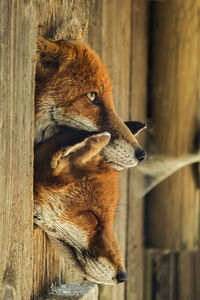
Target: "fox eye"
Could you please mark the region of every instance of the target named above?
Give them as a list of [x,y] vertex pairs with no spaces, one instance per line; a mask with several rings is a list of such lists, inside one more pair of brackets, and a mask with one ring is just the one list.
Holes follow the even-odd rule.
[[96,92],[88,92],[90,93],[86,93],[85,95],[88,99],[89,100],[94,104],[98,105],[100,103],[98,95]]
[[89,210],[84,210],[86,211],[82,211],[79,215],[79,224],[84,223],[82,224],[87,224],[89,221],[89,224],[92,224],[93,226],[97,226],[97,230],[99,231],[101,227],[100,221],[98,217],[93,211]]

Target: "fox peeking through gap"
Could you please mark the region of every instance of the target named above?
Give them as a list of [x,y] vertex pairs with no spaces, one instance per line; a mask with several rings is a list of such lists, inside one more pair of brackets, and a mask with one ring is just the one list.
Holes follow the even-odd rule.
[[[113,226],[118,198],[118,171],[114,170],[99,154],[103,148],[109,143],[110,135],[108,132],[96,133],[90,133],[73,129],[66,131],[66,129],[44,143],[39,145],[35,153],[35,184],[34,189],[35,207],[34,211],[35,223],[45,231],[62,255],[69,259],[72,264],[88,279],[97,283],[114,284],[122,282],[126,280],[127,276],[124,266],[121,252],[113,232]],[[80,142],[74,144],[77,139]]]
[[107,132],[97,133],[78,130],[64,127],[60,129],[60,132],[45,142],[40,144],[35,151],[34,182],[34,196],[35,204],[34,213],[35,223],[43,229],[63,256],[67,258],[86,278],[97,283],[112,284],[123,282],[127,279],[127,274],[125,270],[122,255],[114,235],[113,228],[116,209],[118,201],[118,176],[119,172],[111,167],[100,154],[102,150],[110,142],[110,134]]
[[[91,50],[88,46],[82,43],[67,41],[48,41],[39,36],[38,43],[36,73],[35,108],[35,144],[36,146],[59,132],[60,128],[64,126],[92,132],[101,132],[106,131],[110,133],[111,137],[109,143],[103,148],[101,153],[107,162],[114,168],[118,170],[135,166],[146,157],[146,152],[139,146],[135,137],[128,128],[131,123],[124,124],[115,111],[112,98],[112,89],[108,72],[95,52]],[[133,133],[136,127],[139,131],[145,128],[145,123],[135,122],[131,124]]]
[[63,255],[68,257],[73,264],[83,273],[86,278],[98,283],[113,284],[125,281],[127,277],[121,253],[113,232],[113,226],[118,198],[118,170],[134,166],[146,157],[146,152],[139,146],[135,137],[139,132],[145,128],[145,124],[140,122],[128,122],[124,124],[116,113],[113,105],[111,84],[108,73],[97,55],[85,44],[66,41],[51,42],[38,37],[38,45],[36,75],[35,108],[35,182],[34,190],[35,206],[34,214],[36,222],[47,234]]

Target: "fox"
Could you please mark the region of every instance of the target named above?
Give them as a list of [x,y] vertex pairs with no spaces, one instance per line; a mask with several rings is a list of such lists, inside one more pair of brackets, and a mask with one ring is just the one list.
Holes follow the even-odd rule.
[[34,220],[35,224],[43,229],[59,252],[63,256],[81,272],[84,277],[91,281],[98,283],[111,285],[123,282],[127,280],[127,273],[125,269],[122,255],[117,241],[115,237],[113,228],[117,204],[119,199],[118,189],[119,171],[114,169],[104,158],[101,154],[102,149],[109,144],[111,137],[110,133],[105,131],[100,133],[83,131],[72,128],[67,129],[64,126],[57,134],[38,146],[35,152],[34,193],[35,206],[34,207]]
[[102,148],[102,155],[106,161],[116,170],[122,170],[125,168],[133,167],[146,158],[146,152],[139,145],[136,139],[136,132],[138,133],[146,127],[145,123],[136,121],[124,123],[117,114],[115,110],[112,95],[112,87],[109,73],[97,54],[86,44],[82,42],[66,40],[50,41],[42,37],[38,37],[37,42],[36,67],[35,104],[35,134],[34,141],[36,147],[58,133],[64,127],[68,127],[91,132],[109,132],[111,136],[108,144]]

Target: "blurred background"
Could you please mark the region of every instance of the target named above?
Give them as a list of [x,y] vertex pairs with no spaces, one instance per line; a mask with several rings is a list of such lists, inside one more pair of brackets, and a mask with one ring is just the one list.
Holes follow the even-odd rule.
[[32,192],[33,184],[33,144],[34,86],[35,44],[37,33],[49,39],[69,39],[83,38],[100,56],[110,72],[113,85],[113,94],[116,110],[124,121],[133,120],[147,122],[148,128],[138,136],[139,142],[148,153],[148,158],[136,168],[122,172],[120,180],[120,200],[116,218],[115,231],[125,259],[128,276],[128,283],[115,286],[99,286],[99,300],[200,300],[200,252],[199,248],[200,212],[200,156],[199,152],[200,140],[200,0],[194,0],[61,0],[16,0],[12,1],[2,0],[0,4],[1,24],[0,28],[2,97],[0,128],[0,141],[2,146],[0,170],[3,175],[0,179],[1,196],[0,215],[0,250],[1,254],[0,291],[4,291],[4,299],[47,299],[42,295],[47,294],[52,284],[83,280],[78,273],[61,258],[51,246],[45,234],[38,228],[34,230],[32,218],[33,204]]

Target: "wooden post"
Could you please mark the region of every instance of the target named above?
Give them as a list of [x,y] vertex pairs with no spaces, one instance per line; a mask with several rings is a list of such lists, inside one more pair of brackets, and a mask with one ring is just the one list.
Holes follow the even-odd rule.
[[[2,0],[0,4],[0,40],[1,54],[0,61],[1,65],[0,74],[1,83],[0,132],[1,152],[0,173],[0,270],[0,299],[5,300],[38,299],[48,292],[52,284],[60,284],[68,281],[81,281],[82,277],[60,257],[40,228],[33,228],[33,201],[32,197],[33,181],[33,161],[34,73],[36,28],[37,24],[39,34],[51,38],[61,38],[74,37],[80,34],[85,25],[89,21],[86,39],[89,43],[100,55],[110,71],[112,77],[115,106],[117,111],[124,120],[131,118],[140,119],[145,115],[145,102],[146,58],[145,31],[146,5],[145,0],[109,1],[79,1],[39,1]],[[116,232],[129,272],[129,281],[126,290],[124,284],[113,286],[102,286],[101,290],[100,299],[121,300],[126,297],[134,300],[142,298],[142,216],[143,206],[142,202],[132,202],[132,192],[128,187],[128,183],[132,181],[132,176],[125,171],[121,177],[121,197],[116,220]],[[136,269],[133,265],[138,261],[140,262]],[[127,241],[131,243],[127,251]],[[138,77],[138,69],[141,64],[141,69]],[[133,253],[136,246],[139,250]]]
[[[136,0],[132,2],[131,25],[131,38],[130,75],[130,91],[129,116],[130,120],[138,120],[146,123],[147,81],[147,61],[148,39],[147,35],[148,17],[148,2],[145,0]],[[144,178],[139,173],[136,166],[129,171],[128,201],[127,214],[127,245],[126,256],[127,269],[129,277],[126,288],[126,299],[135,300],[143,299],[144,271],[143,235],[143,222],[144,218],[143,199],[137,196],[137,191],[133,188],[135,187],[134,182],[137,178],[138,188],[142,190],[144,183]],[[145,132],[138,137],[138,140],[145,149],[144,140]]]
[[48,296],[45,297],[45,300],[72,300],[72,299],[77,300],[98,300],[98,289],[96,284],[92,283],[68,283],[60,286],[54,287],[51,290]]
[[[131,29],[131,1],[110,0],[112,1],[95,1],[96,7],[91,11],[88,30],[88,41],[100,55],[107,67],[111,75],[113,87],[113,96],[116,110],[123,120],[128,120],[130,107],[129,108],[130,85],[130,61]],[[120,199],[116,221],[115,232],[125,259],[126,255],[126,242],[127,202],[127,188],[128,190],[127,172],[123,171],[120,177],[120,183],[121,187],[120,192]],[[123,284],[113,286],[101,285],[98,299],[105,300],[113,300],[124,299],[125,295],[125,285]]]
[[[197,129],[199,94],[200,41],[199,28],[199,16],[200,2],[193,0],[184,1],[176,0],[156,2],[151,3],[151,11],[150,22],[151,26],[150,47],[150,115],[155,133],[155,143],[156,153],[179,158],[183,155],[197,151],[195,144],[195,138],[197,134]],[[193,167],[185,167],[166,180],[153,190],[148,198],[147,205],[147,225],[148,231],[146,234],[149,245],[154,247],[176,249],[192,249],[198,246],[199,242],[199,194],[194,177],[194,171]]]
[[200,274],[199,262],[200,256],[200,251],[185,251],[177,252],[162,250],[153,249],[149,249],[145,251],[146,263],[146,271],[144,291],[144,300],[179,300],[200,299],[200,290],[199,286]]
[[[77,28],[88,20],[88,29],[86,32],[86,40],[92,48],[96,50],[101,57],[108,68],[112,77],[114,101],[118,114],[125,120],[132,119],[145,120],[146,80],[146,24],[147,4],[145,0],[140,1],[136,0],[132,1],[96,1],[74,1],[72,6],[71,1],[66,1],[59,4],[52,2],[45,2],[37,1],[37,13],[40,27],[39,31],[41,35],[55,38],[55,33],[64,28],[64,33],[66,37]],[[120,202],[116,219],[116,234],[126,261],[129,274],[129,279],[126,292],[124,284],[113,286],[101,286],[100,291],[100,299],[107,299],[111,300],[124,299],[127,293],[127,299],[141,299],[143,287],[142,240],[142,224],[143,204],[142,199],[133,200],[133,192],[128,190],[128,179],[131,184],[134,176],[132,172],[129,179],[128,174],[126,171],[122,173],[121,180]],[[64,268],[63,261],[59,261],[56,254],[52,254],[60,266],[56,268],[56,272],[51,263],[47,261],[49,265],[50,274],[55,274],[56,282],[63,281],[65,277],[67,281],[80,280],[76,272],[71,271],[71,267]],[[45,278],[44,272],[40,266],[42,256],[36,255],[39,259],[36,265],[35,272],[40,268],[38,276],[35,280],[37,286],[39,287],[39,281]],[[35,237],[39,244],[38,252],[46,250],[40,247],[50,247],[45,241],[44,237],[38,228],[38,233]],[[127,221],[127,209],[128,207],[130,220]],[[127,251],[127,242],[131,244]],[[128,237],[127,234],[127,224],[128,226]],[[48,250],[53,253],[53,249]],[[129,200],[129,206],[126,205]],[[135,252],[135,245],[137,248]]]
[[[37,18],[39,35],[43,36],[50,39],[64,39],[77,37],[81,32],[88,20],[89,11],[88,10],[89,5],[87,0],[83,1],[76,0],[72,2],[71,0],[63,1],[44,1],[36,0],[35,3]],[[66,260],[60,256],[50,242],[47,236],[39,227],[34,230],[34,260],[33,283],[33,287],[32,296],[34,300],[48,292],[51,285],[59,284],[68,282],[79,281],[79,282],[84,281],[82,277],[72,266],[68,264]]]
[[0,0],[0,46],[1,50],[0,61],[0,81],[1,85],[0,92],[0,143],[1,147],[0,156],[0,264],[0,299],[10,299],[15,300],[26,299],[30,299],[31,295],[32,279],[32,239],[33,217],[33,201],[32,188],[33,178],[32,174],[33,166],[33,146],[34,88],[34,63],[36,30],[35,29],[36,19],[35,10],[31,1],[9,0]]

